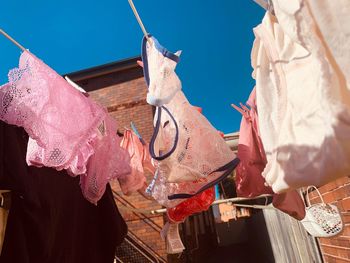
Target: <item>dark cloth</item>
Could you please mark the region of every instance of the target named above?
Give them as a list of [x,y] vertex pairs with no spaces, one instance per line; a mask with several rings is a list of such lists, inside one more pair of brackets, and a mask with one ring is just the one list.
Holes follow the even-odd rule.
[[110,186],[108,185],[105,193],[96,206],[84,199],[80,189],[78,177],[73,178],[64,171],[59,172],[53,169],[47,168],[28,167],[25,160],[28,137],[23,129],[8,125],[0,121],[0,189],[7,189],[12,190],[12,201],[8,219],[4,242],[0,259],[0,263],[106,263],[113,262],[116,248],[123,240],[127,232],[127,227],[116,206]]

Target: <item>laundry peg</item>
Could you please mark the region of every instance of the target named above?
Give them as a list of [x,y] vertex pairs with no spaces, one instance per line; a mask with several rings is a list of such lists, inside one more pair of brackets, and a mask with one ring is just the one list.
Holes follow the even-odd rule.
[[130,125],[133,131],[139,139],[142,144],[145,145],[146,145],[146,142],[145,142],[140,134],[137,129],[134,123],[132,122],[131,121]]
[[274,15],[274,12],[272,0],[252,0],[255,2],[267,11]]
[[268,10],[268,3],[264,0],[252,0],[266,10]]
[[20,44],[9,35],[2,29],[0,27],[0,33],[6,37],[8,39],[14,44],[18,47],[23,51],[26,51],[26,49]]

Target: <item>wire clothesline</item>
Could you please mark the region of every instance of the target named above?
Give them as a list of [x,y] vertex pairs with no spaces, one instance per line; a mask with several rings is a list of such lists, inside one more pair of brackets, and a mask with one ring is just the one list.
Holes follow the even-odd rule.
[[134,4],[132,0],[128,0],[130,6],[140,26],[142,31],[143,31],[143,33],[147,40],[149,40],[149,38],[147,30],[146,30],[144,25],[142,21]]
[[[272,197],[271,193],[249,198],[240,197],[224,199],[217,200],[212,203],[212,205],[214,205],[224,203],[231,203],[235,205],[233,206],[240,207],[244,207],[256,209],[276,209],[271,205],[259,205],[239,204],[234,203],[243,201],[254,200],[262,198],[264,198],[267,200],[268,197]],[[156,214],[161,214],[166,213],[167,210],[165,209],[166,208],[150,210],[152,209],[143,209],[130,207],[123,204],[119,204],[118,207],[119,208],[123,210],[126,210],[138,213],[155,215]]]
[[2,29],[0,27],[0,33],[3,35],[18,47],[23,51],[27,50],[26,49],[14,39],[9,35]]

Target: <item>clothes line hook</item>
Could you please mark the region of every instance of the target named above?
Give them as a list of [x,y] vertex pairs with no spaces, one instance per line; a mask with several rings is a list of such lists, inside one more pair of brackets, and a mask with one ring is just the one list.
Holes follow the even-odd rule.
[[2,29],[0,27],[0,33],[2,34],[13,43],[23,51],[26,51],[26,49],[20,44],[9,35]]
[[134,4],[132,0],[128,0],[130,6],[140,26],[143,32],[143,33],[147,40],[149,40],[149,37],[147,32],[140,17]]

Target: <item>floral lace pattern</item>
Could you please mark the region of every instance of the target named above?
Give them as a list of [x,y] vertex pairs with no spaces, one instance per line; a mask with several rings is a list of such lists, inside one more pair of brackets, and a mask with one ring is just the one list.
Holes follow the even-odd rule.
[[[9,82],[0,87],[0,119],[9,124],[24,127],[30,138],[27,151],[27,161],[28,165],[52,167],[58,170],[67,169],[72,176],[81,175],[87,178],[92,175],[87,168],[87,163],[91,166],[93,162],[92,156],[97,155],[96,148],[98,138],[98,127],[107,116],[106,110],[76,90],[59,75],[44,63],[26,50],[21,55],[18,68],[11,70],[8,75]],[[120,150],[118,138],[109,141],[101,140],[105,143],[115,143],[108,146],[114,149],[113,153],[119,157],[110,159],[120,161],[128,158],[126,153]],[[105,185],[101,184],[97,186],[99,194],[95,196],[89,196],[89,191],[83,191],[86,198],[94,203],[103,195]],[[98,177],[112,177],[123,169],[118,169],[111,171],[103,171],[108,174],[98,174]],[[94,184],[86,184],[83,189],[96,188]],[[128,166],[121,162],[122,167]]]
[[[215,180],[223,174],[223,172],[213,172],[218,168],[233,160],[236,156],[216,130],[202,114],[188,102],[182,91],[179,91],[171,101],[170,103],[165,105],[173,115],[177,122],[179,129],[179,139],[176,149],[168,158],[157,162],[158,176],[154,183],[152,195],[159,203],[167,207],[173,207],[185,200],[184,199],[168,200],[169,195],[181,193],[194,193],[207,184]],[[175,126],[167,114],[162,114],[160,134],[156,141],[156,151],[164,152],[168,152],[172,146],[176,131]]]

